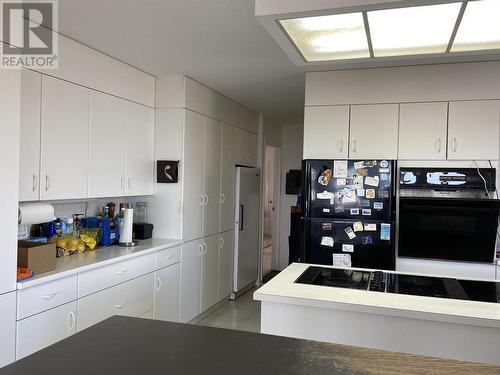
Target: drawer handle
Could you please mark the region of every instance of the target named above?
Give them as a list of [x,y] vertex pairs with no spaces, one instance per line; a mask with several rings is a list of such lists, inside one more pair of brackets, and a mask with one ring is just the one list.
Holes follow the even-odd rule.
[[118,309],[122,309],[126,306],[127,302],[128,301],[125,301],[120,304],[115,305],[115,308]]
[[224,193],[221,193],[220,196],[220,202],[221,204],[225,203],[226,199],[226,197]]
[[159,277],[156,278],[157,284],[156,289],[159,290],[160,290],[162,285],[161,278]]
[[208,249],[208,247],[206,243],[203,243],[203,249],[204,249],[202,254],[206,254]]
[[223,238],[221,236],[220,239],[220,248],[223,248],[225,244],[225,242]]
[[46,295],[43,295],[42,298],[46,300],[49,300],[55,297],[58,293],[59,292],[56,291],[52,292]]
[[75,326],[76,320],[76,318],[74,312],[70,312],[70,317],[69,315],[70,319],[69,330],[73,330]]
[[172,259],[172,255],[167,255],[163,258],[167,260],[168,260]]
[[123,275],[128,272],[128,269],[123,269],[125,270],[118,271],[117,274],[119,275]]

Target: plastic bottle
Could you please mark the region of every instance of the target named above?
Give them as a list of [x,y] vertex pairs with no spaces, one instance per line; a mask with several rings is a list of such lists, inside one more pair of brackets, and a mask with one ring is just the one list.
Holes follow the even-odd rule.
[[68,217],[70,218],[66,218],[66,230],[65,235],[70,236],[72,236],[74,233],[74,221],[72,217]]

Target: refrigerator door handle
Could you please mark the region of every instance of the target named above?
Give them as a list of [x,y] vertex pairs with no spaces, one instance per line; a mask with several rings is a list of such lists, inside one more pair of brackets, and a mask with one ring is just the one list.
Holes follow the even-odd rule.
[[239,219],[239,231],[243,231],[244,223],[244,205],[242,204],[240,204]]

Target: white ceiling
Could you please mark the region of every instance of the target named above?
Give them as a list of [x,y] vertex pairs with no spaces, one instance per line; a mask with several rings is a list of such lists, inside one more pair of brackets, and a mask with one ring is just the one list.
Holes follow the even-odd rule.
[[256,111],[282,122],[301,122],[304,102],[304,74],[302,69],[295,66],[274,40],[261,25],[254,14],[254,0],[59,0],[59,30],[65,35],[155,75],[185,74],[211,87]]

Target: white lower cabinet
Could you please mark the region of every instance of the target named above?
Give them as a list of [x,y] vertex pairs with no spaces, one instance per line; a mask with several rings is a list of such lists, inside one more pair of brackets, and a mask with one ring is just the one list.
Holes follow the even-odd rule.
[[115,286],[87,296],[78,300],[78,324],[77,330],[80,331],[93,325],[114,315],[138,317],[148,312],[153,310],[154,303],[153,284],[153,273],[148,274]]
[[11,292],[6,294],[0,295],[0,317],[1,315],[0,324],[0,368],[7,365],[15,360],[15,354],[16,350],[15,346],[16,340],[16,292]]
[[218,300],[222,300],[230,295],[232,291],[233,261],[233,257],[234,231],[231,230],[220,234],[219,253],[219,283]]
[[71,302],[58,307],[30,317],[17,322],[17,344],[16,359],[18,360],[59,341],[75,333],[76,332],[77,312],[77,302]]
[[181,261],[181,286],[180,309],[180,322],[189,322],[201,313],[201,272],[203,247],[201,239],[192,241],[182,244]]
[[203,244],[202,265],[201,297],[201,311],[203,312],[218,302],[219,253],[219,234],[204,238]]
[[180,304],[180,262],[161,269],[155,272],[155,290],[154,313],[154,318],[159,320],[179,322]]

